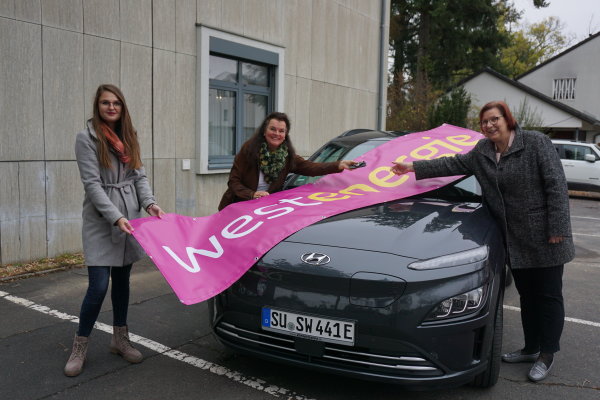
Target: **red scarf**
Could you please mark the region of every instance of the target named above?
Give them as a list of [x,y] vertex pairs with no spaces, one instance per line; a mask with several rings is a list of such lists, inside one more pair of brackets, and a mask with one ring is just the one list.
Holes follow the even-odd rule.
[[130,156],[126,152],[125,147],[123,143],[119,138],[115,132],[107,125],[103,123],[101,126],[104,135],[113,151],[114,151],[122,163],[127,164],[130,162]]

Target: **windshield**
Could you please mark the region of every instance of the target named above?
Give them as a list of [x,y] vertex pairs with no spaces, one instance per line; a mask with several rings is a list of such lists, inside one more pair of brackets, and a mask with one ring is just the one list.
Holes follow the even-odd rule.
[[[481,202],[481,188],[478,182],[474,176],[468,176],[441,188],[414,196],[424,198],[440,198],[455,201]],[[362,155],[380,145],[387,142],[387,140],[368,140],[356,145],[354,143],[344,146],[343,144],[333,142],[324,147],[310,158],[311,161],[320,162],[329,162],[347,159],[352,160]],[[292,174],[288,178],[284,189],[289,189],[306,184],[315,182],[320,176],[314,177]]]
[[[325,147],[318,153],[312,156],[309,160],[316,162],[332,162],[342,160],[352,160],[362,155],[380,145],[384,143],[384,141],[376,141],[374,140],[361,143],[353,147],[343,146],[338,144],[332,143]],[[287,180],[286,189],[288,189],[310,183],[312,183],[319,179],[322,176],[317,176],[313,177],[301,175],[293,175]]]
[[430,191],[412,197],[427,198],[438,198],[454,201],[482,202],[482,195],[481,188],[475,176],[470,175],[436,190]]

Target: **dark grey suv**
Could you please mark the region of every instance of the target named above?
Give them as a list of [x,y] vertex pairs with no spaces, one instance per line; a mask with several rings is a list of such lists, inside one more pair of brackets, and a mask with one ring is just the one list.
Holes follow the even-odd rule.
[[[331,217],[307,227],[288,237],[269,251],[241,278],[227,290],[210,301],[210,315],[213,332],[221,343],[237,351],[271,360],[364,379],[392,382],[419,388],[458,386],[469,382],[480,387],[493,386],[498,379],[502,333],[504,278],[504,250],[500,232],[482,202],[478,184],[473,176],[436,190],[413,197],[362,208]],[[400,133],[358,130],[348,132],[334,139],[317,151],[310,159],[324,161],[354,158],[379,145],[396,137]],[[312,178],[292,175],[288,180],[288,188],[309,182]]]

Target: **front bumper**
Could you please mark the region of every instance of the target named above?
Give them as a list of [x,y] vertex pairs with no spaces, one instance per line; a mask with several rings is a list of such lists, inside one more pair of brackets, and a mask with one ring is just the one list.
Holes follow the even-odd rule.
[[[274,332],[261,330],[258,322],[260,314],[254,315],[241,314],[237,312],[219,312],[218,298],[212,300],[210,308],[214,317],[212,327],[215,335],[222,344],[239,352],[269,360],[303,367],[315,370],[362,379],[399,384],[416,389],[428,389],[460,386],[471,381],[487,368],[487,348],[493,334],[493,316],[486,311],[475,318],[465,321],[433,326],[419,327],[420,339],[419,344],[399,338],[382,337],[375,334],[361,334],[357,345],[351,347],[285,335]],[[455,369],[457,362],[465,367]]]

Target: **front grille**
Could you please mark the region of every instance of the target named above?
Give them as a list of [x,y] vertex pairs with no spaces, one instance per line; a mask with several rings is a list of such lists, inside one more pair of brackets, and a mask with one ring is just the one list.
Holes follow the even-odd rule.
[[221,322],[216,327],[216,333],[225,340],[249,349],[257,349],[266,353],[282,355],[288,359],[297,360],[327,366],[360,372],[364,371],[401,377],[430,377],[443,375],[443,371],[427,360],[414,354],[394,355],[379,354],[357,347],[350,348],[346,346],[326,343],[322,356],[311,356],[299,353],[295,347],[295,337],[288,336],[268,331],[257,332],[241,328],[232,324]]

